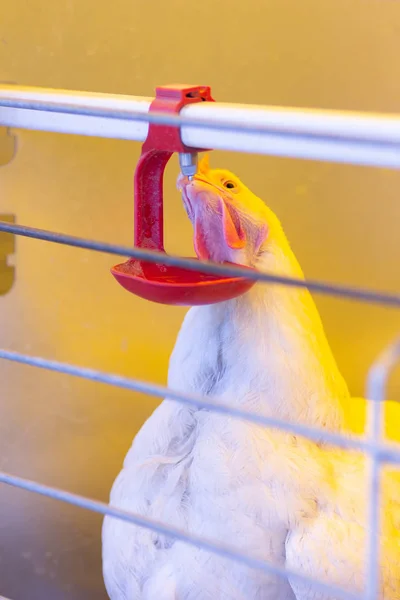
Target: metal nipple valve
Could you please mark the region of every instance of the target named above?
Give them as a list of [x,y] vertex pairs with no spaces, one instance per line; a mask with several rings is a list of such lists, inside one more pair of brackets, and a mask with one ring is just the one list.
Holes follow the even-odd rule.
[[197,171],[198,165],[198,153],[192,153],[188,152],[186,153],[179,153],[179,159],[180,169],[183,175],[188,177],[189,180],[193,179],[193,178]]

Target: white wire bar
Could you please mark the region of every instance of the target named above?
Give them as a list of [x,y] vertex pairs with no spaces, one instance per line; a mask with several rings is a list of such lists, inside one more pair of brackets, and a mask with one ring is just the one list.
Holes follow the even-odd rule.
[[[371,455],[373,461],[370,532],[369,575],[367,590],[367,600],[376,600],[379,583],[378,561],[379,519],[379,471],[381,462],[391,462],[400,463],[400,450],[393,446],[363,441],[353,437],[334,434],[321,430],[249,413],[235,409],[226,404],[219,403],[212,398],[183,393],[163,387],[116,375],[22,354],[0,349],[0,357],[7,360],[100,382],[192,405],[275,428],[319,441],[321,440],[340,446],[364,451]],[[334,593],[336,597],[353,600],[358,597],[335,587],[269,564],[247,555],[242,555],[237,550],[168,526],[133,513],[121,510],[103,503],[31,481],[0,471],[0,482],[72,504],[105,515],[112,516],[181,540],[217,554],[282,577],[289,576],[312,585],[322,593],[327,592]],[[383,355],[371,369],[368,380],[368,396],[378,408],[382,406],[388,373],[400,355],[400,342],[395,347]],[[380,429],[380,421],[376,419],[373,434],[375,438]]]
[[[308,427],[241,411],[216,401],[211,397],[204,397],[178,392],[167,388],[112,374],[108,374],[98,371],[0,349],[0,358],[36,367],[84,378],[90,380],[145,393],[192,405],[275,428],[319,441],[323,440],[329,443],[342,447],[362,450],[370,454],[378,466],[383,462],[400,462],[400,450],[387,445],[374,444],[362,441],[356,438],[328,432],[315,428]],[[298,573],[270,564],[248,555],[244,555],[234,548],[219,543],[184,531],[128,511],[122,510],[98,501],[25,479],[0,471],[0,482],[58,500],[105,515],[114,517],[180,540],[249,566],[282,577],[292,577],[300,581],[311,584],[322,593],[327,592],[345,600],[353,600],[360,597],[333,586],[304,576]],[[375,589],[378,581],[377,567],[375,561],[378,555],[374,552],[369,555],[369,566],[373,566],[373,573],[369,575],[367,593],[368,600],[377,600]],[[380,373],[388,371],[386,364],[380,368],[379,379],[375,375],[377,368],[371,370],[371,397],[375,399],[376,391],[383,378]],[[378,534],[375,528],[371,528],[371,538],[375,548]],[[396,351],[400,354],[400,343]]]
[[207,148],[324,161],[399,169],[400,165],[400,115],[383,115],[375,113],[364,113],[210,102],[203,102],[185,106],[179,116],[148,112],[152,98],[6,85],[0,85],[0,125],[8,127],[140,141],[144,141],[147,136],[149,122],[175,125],[181,128],[181,139],[188,147]]
[[62,490],[54,487],[41,484],[0,471],[0,482],[15,487],[86,509],[103,515],[107,515],[181,541],[245,565],[251,568],[261,570],[273,575],[283,578],[290,577],[300,582],[309,584],[322,593],[335,594],[335,596],[344,600],[361,600],[360,596],[348,592],[336,586],[324,583],[291,570],[283,568],[242,553],[234,548],[218,542],[186,532],[180,529],[171,527],[159,521],[147,518],[132,512],[120,509],[96,500]]
[[399,464],[400,460],[400,449],[398,445],[389,443],[373,444],[357,436],[334,433],[318,428],[290,422],[272,417],[268,417],[235,408],[228,403],[223,403],[211,396],[203,396],[195,394],[184,393],[170,388],[139,380],[118,375],[47,359],[40,357],[26,355],[19,352],[0,349],[0,358],[14,362],[82,378],[88,380],[106,384],[161,398],[166,398],[170,400],[211,411],[254,423],[261,426],[270,427],[319,442],[323,441],[329,444],[343,448],[361,451],[373,456],[378,456],[382,462]]
[[[366,395],[370,402],[368,412],[370,434],[369,438],[372,445],[378,446],[382,436],[384,421],[384,404],[388,379],[393,369],[397,366],[400,359],[400,340],[397,340],[382,353],[371,367],[368,374]],[[366,600],[375,600],[379,598],[380,585],[379,572],[379,561],[380,553],[379,548],[380,520],[381,516],[380,501],[381,484],[380,486],[381,462],[379,455],[371,455],[370,493],[369,498],[370,503],[369,510],[369,541],[367,549],[367,555],[368,565],[367,570],[368,576]]]
[[396,294],[318,281],[301,279],[252,270],[236,265],[228,265],[188,258],[184,258],[137,247],[131,248],[124,246],[102,242],[16,224],[0,221],[0,231],[6,232],[26,237],[94,251],[135,258],[143,261],[181,267],[190,270],[227,276],[246,277],[258,282],[285,285],[295,287],[305,288],[318,293],[365,302],[400,308],[400,295]]

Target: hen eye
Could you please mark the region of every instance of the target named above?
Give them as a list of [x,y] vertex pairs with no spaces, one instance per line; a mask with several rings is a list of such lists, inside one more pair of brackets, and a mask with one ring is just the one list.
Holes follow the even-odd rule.
[[225,182],[224,183],[224,187],[229,188],[227,189],[232,189],[236,188],[236,184],[232,181],[227,181]]

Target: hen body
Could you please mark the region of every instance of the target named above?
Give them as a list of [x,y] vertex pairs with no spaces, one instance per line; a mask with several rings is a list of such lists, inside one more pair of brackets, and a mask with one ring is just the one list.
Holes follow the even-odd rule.
[[[291,566],[315,577],[326,568],[325,559],[313,562],[311,553],[325,550],[325,558],[329,560],[327,545],[338,535],[332,524],[337,512],[336,488],[344,483],[353,491],[349,468],[340,483],[339,454],[334,461],[322,444],[314,444],[298,437],[165,399],[139,431],[112,489],[110,501],[112,505],[141,514],[185,531],[233,546],[242,552],[282,567]],[[307,290],[274,285],[255,285],[249,292],[231,301],[190,309],[185,318],[170,360],[168,384],[172,389],[206,395],[250,412],[338,431],[343,427],[343,406],[349,402],[349,392],[329,349],[317,310]],[[168,539],[147,530],[106,517],[103,527],[103,570],[106,587],[111,600],[287,600],[317,598],[313,591],[290,585],[289,581],[238,564],[182,542]],[[268,222],[268,235],[252,265],[269,272],[297,277],[304,277],[277,219],[269,209],[258,208],[259,223]],[[212,186],[225,172],[204,169],[200,176]],[[243,257],[247,249],[238,242],[235,251],[236,262],[246,263]],[[212,245],[202,228],[197,248],[199,256],[205,244]],[[343,510],[357,520],[354,497]],[[240,227],[232,216],[236,229],[229,239],[240,240]],[[362,543],[356,524],[351,532]],[[191,205],[188,211],[190,217],[200,208]]]

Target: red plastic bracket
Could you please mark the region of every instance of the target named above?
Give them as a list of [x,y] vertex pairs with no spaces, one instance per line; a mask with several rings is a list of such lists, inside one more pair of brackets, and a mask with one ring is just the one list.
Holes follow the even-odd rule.
[[[150,107],[149,112],[161,112],[169,114],[179,114],[182,108],[187,105],[204,101],[213,102],[211,95],[211,90],[209,86],[197,86],[171,85],[169,86],[160,86],[156,88],[156,96]],[[160,124],[150,123],[148,135],[142,147],[142,153],[151,150],[164,150],[170,152],[193,152],[197,150],[186,146],[181,142],[180,128],[175,126]]]
[[[245,293],[256,281],[242,277],[222,277],[170,266],[163,264],[161,254],[159,263],[149,263],[135,259],[131,259],[112,268],[111,272],[118,282],[128,291],[150,301],[166,304],[188,306],[210,304],[233,298]],[[182,143],[180,128],[169,125],[150,123],[148,135],[142,147],[142,153],[134,175],[134,210],[135,214],[134,233],[135,246],[159,251],[165,253],[163,239],[163,175],[167,163],[174,152],[184,153],[200,151],[199,149],[189,148]],[[171,114],[178,114],[183,106],[197,102],[213,101],[209,86],[195,86],[175,85],[157,87],[156,96],[150,107],[150,112],[156,111]]]
[[[164,251],[163,224],[163,174],[168,161],[174,152],[198,152],[196,148],[189,148],[183,144],[179,127],[169,125],[150,123],[148,135],[142,147],[142,153],[136,168],[134,179],[134,244],[138,247]],[[183,106],[204,101],[213,102],[210,86],[197,86],[172,85],[156,87],[156,99],[151,103],[149,112],[161,112],[169,114],[179,114]]]

